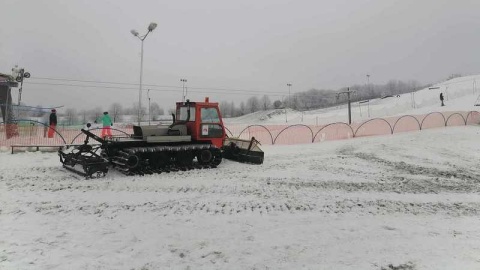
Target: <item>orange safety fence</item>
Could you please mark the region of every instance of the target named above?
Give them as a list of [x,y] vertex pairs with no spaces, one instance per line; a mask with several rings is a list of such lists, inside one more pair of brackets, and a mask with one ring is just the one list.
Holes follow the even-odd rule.
[[[354,123],[350,125],[340,122],[323,125],[305,125],[301,124],[285,125],[260,125],[226,124],[227,136],[247,139],[254,137],[262,144],[295,144],[314,143],[335,140],[348,139],[358,137],[384,135],[450,126],[476,125],[480,123],[480,113],[476,111],[464,112],[434,112],[423,115],[407,115],[392,117],[370,119],[361,123]],[[82,144],[87,136],[80,131],[81,127],[75,126],[63,126],[57,127],[53,138],[48,138],[48,126],[43,123],[31,120],[18,120],[13,124],[0,124],[0,146],[9,147],[13,145],[58,146],[68,144]],[[117,126],[111,129],[113,136],[128,136],[134,132],[132,126]],[[101,137],[101,128],[89,129],[94,134]]]

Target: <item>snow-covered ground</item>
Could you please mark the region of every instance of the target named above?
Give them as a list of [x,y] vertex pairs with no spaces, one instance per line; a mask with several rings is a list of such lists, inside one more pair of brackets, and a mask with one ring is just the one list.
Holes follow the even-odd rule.
[[[264,165],[248,165],[224,160],[217,169],[201,170],[146,176],[125,176],[112,170],[105,178],[86,180],[63,169],[55,153],[17,153],[0,152],[0,269],[299,269],[480,269],[480,143],[479,125],[433,129],[395,135],[289,146],[263,146],[266,155]],[[411,114],[424,114],[435,111],[467,111],[479,109],[474,105],[479,94],[476,83],[480,76],[468,76],[454,79],[417,92],[353,105],[353,121],[360,122],[369,118]],[[347,120],[345,106],[302,113],[288,110],[288,124],[323,124]],[[230,124],[285,124],[285,110],[273,110],[225,120]],[[438,98],[440,92],[444,92],[446,107],[440,107]]]
[[226,160],[216,169],[200,170],[148,176],[126,176],[111,170],[105,178],[86,180],[63,169],[55,153],[0,153],[0,269],[436,269],[480,269],[480,143],[480,130],[477,125],[436,129],[390,136],[372,137],[313,144],[285,146],[264,146],[266,156],[264,165],[248,165]]

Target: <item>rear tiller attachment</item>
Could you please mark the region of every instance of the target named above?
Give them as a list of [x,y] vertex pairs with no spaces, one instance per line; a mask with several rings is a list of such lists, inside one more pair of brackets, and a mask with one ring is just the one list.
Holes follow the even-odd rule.
[[105,176],[108,171],[108,166],[109,162],[98,154],[101,147],[100,145],[89,145],[88,143],[89,135],[84,144],[76,147],[72,149],[62,149],[58,151],[59,156],[64,168],[71,171],[83,176],[87,178],[97,178]]
[[245,163],[258,164],[262,164],[264,159],[264,152],[259,148],[260,143],[253,136],[251,140],[247,140],[235,138],[225,138],[224,144],[222,148],[223,152],[223,157],[227,159],[233,160]]

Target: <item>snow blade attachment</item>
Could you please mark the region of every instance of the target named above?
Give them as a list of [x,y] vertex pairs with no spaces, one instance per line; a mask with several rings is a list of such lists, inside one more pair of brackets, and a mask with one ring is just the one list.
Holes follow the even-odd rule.
[[[88,145],[88,138],[92,137],[96,139],[97,136],[89,132],[82,130],[86,135],[87,133],[87,138],[84,144],[76,147],[71,150],[61,149],[58,152],[61,162],[66,169],[88,178],[97,178],[105,176],[108,171],[108,166],[109,162],[98,154],[97,153],[101,146],[99,145]],[[97,138],[102,141],[101,138]]]
[[238,161],[243,163],[262,164],[264,159],[264,153],[259,147],[260,143],[253,136],[251,140],[246,140],[235,138],[225,138],[224,144],[222,148],[223,152],[223,157],[227,159]]

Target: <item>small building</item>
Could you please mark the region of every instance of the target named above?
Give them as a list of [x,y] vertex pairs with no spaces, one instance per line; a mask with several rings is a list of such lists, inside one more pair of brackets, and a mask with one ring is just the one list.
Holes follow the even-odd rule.
[[12,137],[18,135],[18,129],[16,123],[14,123],[15,117],[12,108],[12,102],[11,87],[18,87],[18,84],[12,76],[6,74],[0,73],[0,108],[2,116],[3,123],[6,127],[5,130],[7,139]]

